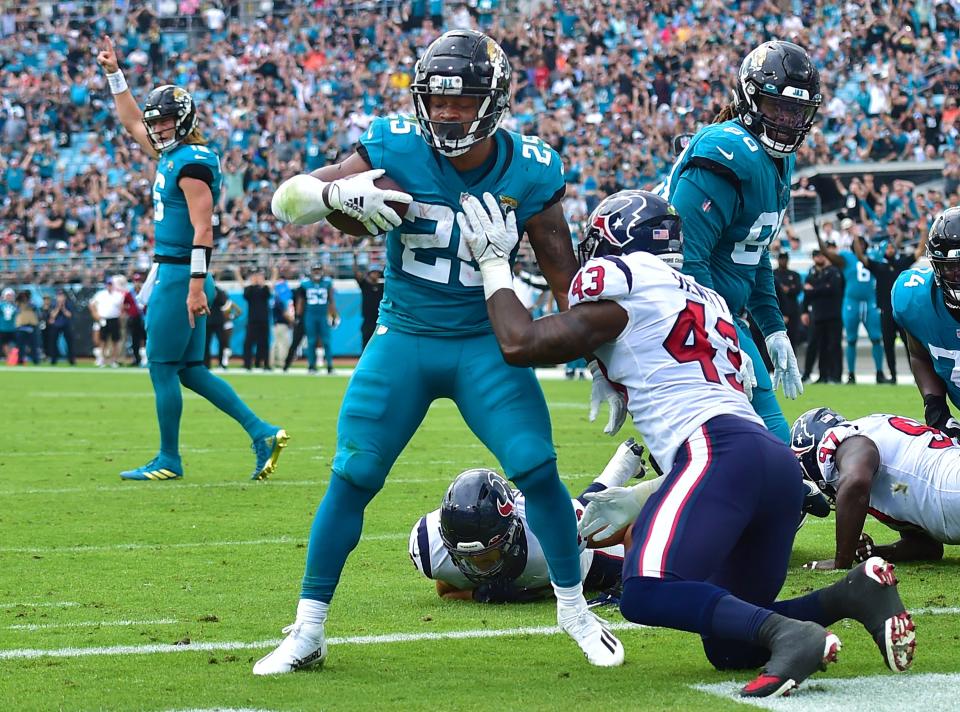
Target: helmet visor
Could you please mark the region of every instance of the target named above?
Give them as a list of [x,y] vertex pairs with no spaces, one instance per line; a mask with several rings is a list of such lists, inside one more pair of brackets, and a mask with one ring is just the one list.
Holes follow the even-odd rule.
[[758,102],[759,111],[770,124],[776,127],[795,130],[808,128],[812,123],[820,105],[813,102],[779,96],[761,95]]
[[458,554],[459,563],[462,570],[469,576],[474,576],[480,578],[488,577],[496,575],[502,568],[504,564],[503,551],[499,548],[494,548],[479,553],[466,555],[462,554]]

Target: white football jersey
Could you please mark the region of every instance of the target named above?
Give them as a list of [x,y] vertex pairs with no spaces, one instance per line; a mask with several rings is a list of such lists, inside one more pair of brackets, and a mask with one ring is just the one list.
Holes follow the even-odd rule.
[[[442,581],[463,590],[470,590],[476,586],[457,568],[444,545],[440,533],[440,510],[436,509],[423,517],[414,525],[409,538],[409,555],[417,569],[427,578]],[[545,556],[538,540],[531,530],[525,516],[525,499],[519,491],[514,491],[516,510],[523,525],[527,543],[527,559],[525,568],[515,582],[520,587],[534,589],[551,585]],[[621,545],[600,549],[584,549],[581,541],[580,565],[582,581],[590,570],[596,550],[622,560],[625,548]],[[582,516],[585,507],[577,500],[572,500],[578,519]]]
[[696,283],[694,279],[675,270],[650,253],[637,252],[615,257],[594,258],[582,267],[570,285],[569,300],[571,308],[582,302],[607,300],[617,302],[628,314],[628,324],[617,339],[596,349],[596,355],[608,379],[626,393],[628,408],[635,425],[663,472],[670,472],[678,448],[706,421],[720,415],[733,415],[764,425],[744,394],[739,370],[741,359],[737,335],[728,306],[717,293]]
[[826,432],[819,448],[817,461],[825,481],[836,488],[839,477],[835,460],[836,448],[848,437],[865,436],[875,444],[880,453],[880,466],[874,478],[870,495],[869,512],[881,521],[895,529],[919,528],[939,542],[950,544],[960,543],[960,445],[939,431],[909,418],[884,414],[876,414],[838,425]]

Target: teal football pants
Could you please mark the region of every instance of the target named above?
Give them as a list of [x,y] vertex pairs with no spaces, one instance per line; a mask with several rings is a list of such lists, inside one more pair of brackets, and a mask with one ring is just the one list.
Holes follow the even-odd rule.
[[308,369],[316,369],[316,351],[318,342],[323,346],[325,363],[328,368],[332,368],[333,364],[331,346],[331,329],[327,321],[327,312],[324,306],[321,313],[312,313],[312,309],[308,307],[304,319],[304,323],[307,340],[307,353]]
[[848,374],[856,374],[856,348],[860,323],[863,323],[871,343],[872,356],[876,371],[882,371],[883,355],[881,320],[880,313],[875,299],[863,300],[845,298],[843,304],[843,325],[846,336],[846,359]]
[[[525,494],[527,520],[541,543],[554,581],[561,586],[572,586],[580,581],[576,520],[567,490],[558,477],[548,409],[533,370],[506,365],[493,334],[456,338],[440,338],[397,332],[380,326],[361,356],[345,394],[339,415],[337,445],[330,484],[316,514],[311,531],[301,597],[324,601],[330,601],[347,557],[360,539],[364,508],[383,486],[388,472],[421,423],[431,403],[438,398],[452,398],[470,429],[501,463],[505,473]],[[437,481],[437,500],[450,480]],[[465,458],[461,467],[476,465]]]
[[752,337],[748,328],[741,324],[739,319],[735,319],[740,348],[752,359],[758,384],[754,388],[751,404],[755,411],[763,420],[768,430],[787,444],[791,443],[790,428],[781,410],[772,387],[772,382],[770,376],[765,367],[759,350]]

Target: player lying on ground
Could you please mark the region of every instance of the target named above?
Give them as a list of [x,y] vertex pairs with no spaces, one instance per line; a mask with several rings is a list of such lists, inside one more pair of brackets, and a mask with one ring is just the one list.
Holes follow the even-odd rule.
[[[410,532],[409,555],[415,566],[424,576],[435,581],[438,595],[445,598],[495,603],[522,602],[541,599],[552,595],[547,563],[539,542],[526,521],[525,498],[493,470],[471,469],[460,474],[449,487],[439,508],[421,517]],[[632,439],[622,443],[603,471],[573,503],[578,518],[582,516],[586,503],[584,495],[611,487],[621,487],[632,478],[644,478],[645,471],[642,459],[643,448]],[[585,589],[598,591],[619,590],[624,548],[619,544],[608,548],[584,549],[580,555],[581,576]],[[662,478],[643,483],[648,493],[655,491]]]
[[899,597],[892,566],[878,557],[861,564],[842,581],[799,598],[776,602],[787,572],[804,487],[799,466],[788,446],[768,431],[743,392],[740,351],[732,317],[723,298],[679,272],[683,241],[679,216],[663,198],[643,191],[625,191],[606,198],[593,212],[579,246],[581,266],[569,289],[570,311],[533,321],[513,291],[507,256],[518,241],[512,214],[504,218],[493,196],[464,198],[460,227],[480,266],[491,322],[506,361],[516,365],[563,362],[594,352],[609,380],[626,391],[633,422],[666,476],[663,486],[643,504],[633,488],[614,487],[586,496],[590,503],[581,522],[581,533],[596,540],[634,526],[624,564],[621,612],[630,621],[700,633],[708,659],[719,669],[765,666],[764,671],[743,689],[744,696],[782,695],[835,658],[841,642],[824,627],[848,616],[861,622],[875,639],[890,670],[908,669],[914,653],[914,627]]
[[[836,507],[836,546],[834,560],[810,562],[807,567],[819,569],[847,568],[872,556],[880,556],[890,561],[939,560],[943,555],[943,544],[960,544],[960,444],[937,429],[901,416],[877,414],[849,421],[828,407],[810,409],[798,418],[792,429],[792,446],[806,477],[815,482]],[[890,545],[876,545],[868,535],[861,534],[867,513],[901,534],[901,539]]]

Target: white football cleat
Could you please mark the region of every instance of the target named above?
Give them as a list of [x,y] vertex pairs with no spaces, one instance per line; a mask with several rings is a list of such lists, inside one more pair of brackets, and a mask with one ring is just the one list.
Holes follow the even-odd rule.
[[295,623],[284,628],[282,632],[288,635],[274,651],[257,661],[253,668],[253,675],[263,675],[284,674],[315,665],[322,665],[327,655],[327,646],[323,624]]
[[608,629],[605,622],[584,606],[558,606],[557,618],[559,627],[575,640],[591,664],[605,667],[620,666],[624,660],[624,650],[622,644]]

